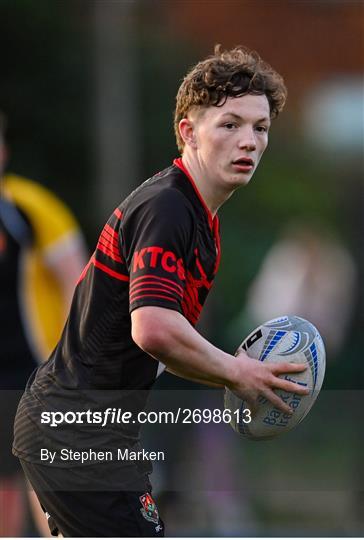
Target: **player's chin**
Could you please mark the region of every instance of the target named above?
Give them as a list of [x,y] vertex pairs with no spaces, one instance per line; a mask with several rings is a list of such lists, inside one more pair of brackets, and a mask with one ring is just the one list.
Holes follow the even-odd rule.
[[247,173],[235,174],[233,178],[231,180],[231,184],[236,188],[248,185],[253,175],[253,172],[249,173]]

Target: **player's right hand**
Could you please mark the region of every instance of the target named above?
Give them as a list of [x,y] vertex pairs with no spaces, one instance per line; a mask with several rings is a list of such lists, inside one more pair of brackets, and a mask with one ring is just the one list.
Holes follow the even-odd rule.
[[291,382],[279,376],[290,373],[299,373],[305,371],[308,367],[304,364],[297,364],[285,362],[275,364],[262,362],[251,358],[243,351],[239,351],[236,360],[234,379],[227,387],[240,398],[246,400],[253,413],[257,409],[259,396],[262,396],[269,400],[274,406],[285,413],[290,414],[294,413],[291,409],[273,390],[278,389],[302,395],[307,395],[310,391],[301,385]]

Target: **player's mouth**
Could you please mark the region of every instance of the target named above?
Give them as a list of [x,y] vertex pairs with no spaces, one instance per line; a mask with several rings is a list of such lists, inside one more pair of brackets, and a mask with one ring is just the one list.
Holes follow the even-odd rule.
[[253,171],[254,167],[254,162],[251,158],[247,158],[244,157],[237,159],[232,162],[234,169],[240,172],[248,173],[249,172]]

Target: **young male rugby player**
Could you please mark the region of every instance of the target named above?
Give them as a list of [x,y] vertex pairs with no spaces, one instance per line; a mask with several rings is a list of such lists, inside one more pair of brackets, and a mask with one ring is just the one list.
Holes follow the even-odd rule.
[[[169,167],[146,181],[118,206],[102,231],[95,251],[78,282],[69,317],[60,342],[47,363],[33,373],[19,406],[15,427],[14,453],[19,457],[26,474],[50,519],[51,525],[65,536],[163,536],[165,531],[150,493],[149,466],[142,462],[80,463],[60,460],[59,448],[139,449],[139,428],[137,424],[99,427],[81,424],[65,425],[54,428],[40,422],[41,411],[100,410],[116,406],[122,410],[136,412],[143,409],[149,389],[164,366],[173,373],[211,385],[227,387],[253,405],[262,394],[280,409],[289,413],[288,407],[273,391],[278,388],[302,394],[307,392],[298,385],[278,377],[283,373],[303,371],[304,366],[286,363],[266,365],[247,357],[243,352],[236,357],[219,350],[203,338],[194,328],[219,266],[220,252],[218,209],[238,187],[248,184],[267,146],[271,120],[282,110],[287,94],[282,78],[255,53],[240,47],[226,52],[216,48],[214,55],[197,64],[187,75],[178,91],[175,118],[177,143],[182,156]],[[57,451],[53,463],[40,461],[41,448]]]

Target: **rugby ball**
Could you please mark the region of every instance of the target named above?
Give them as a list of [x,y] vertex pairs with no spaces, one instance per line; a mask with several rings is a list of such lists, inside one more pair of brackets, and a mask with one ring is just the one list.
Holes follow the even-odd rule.
[[309,388],[310,393],[306,395],[301,395],[289,393],[282,390],[275,391],[293,410],[293,414],[289,415],[279,410],[262,395],[259,399],[259,404],[253,416],[246,412],[248,405],[229,390],[225,389],[225,408],[232,412],[239,410],[239,414],[231,414],[231,420],[230,424],[235,431],[250,439],[269,439],[288,431],[301,422],[311,409],[319,393],[323,382],[325,370],[325,348],[321,337],[315,326],[306,320],[297,316],[283,316],[267,322],[260,326],[249,335],[236,351],[235,356],[243,349],[249,357],[256,359],[262,362],[276,363],[281,362],[306,363],[308,367],[304,372],[284,375],[280,376]]

